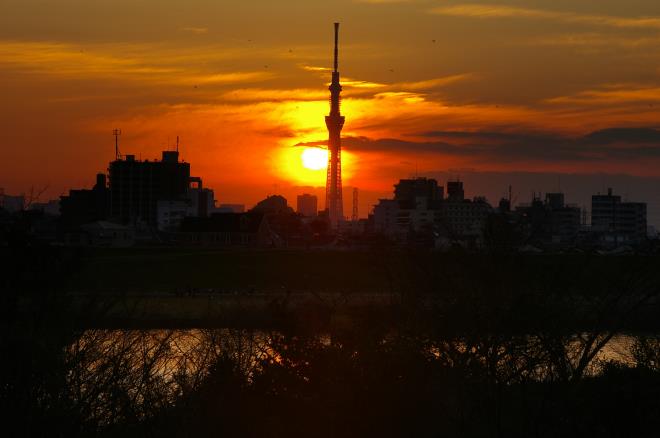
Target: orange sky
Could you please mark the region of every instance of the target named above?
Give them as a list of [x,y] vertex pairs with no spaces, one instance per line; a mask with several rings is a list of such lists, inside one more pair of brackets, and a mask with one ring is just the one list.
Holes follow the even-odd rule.
[[[54,198],[70,188],[89,187],[114,155],[112,128],[122,128],[121,151],[152,159],[180,136],[182,155],[222,202],[253,204],[268,194],[282,193],[294,204],[296,195],[305,191],[323,194],[325,171],[304,169],[300,157],[304,144],[324,142],[333,21],[341,21],[340,71],[344,88],[342,111],[345,115],[344,187],[360,187],[362,217],[379,197],[387,196],[397,179],[416,174],[523,171],[530,173],[628,174],[641,177],[660,177],[660,140],[652,134],[660,119],[660,3],[651,0],[495,1],[490,2],[365,0],[361,1],[254,1],[241,3],[206,0],[189,1],[69,0],[52,1],[4,0],[0,25],[0,84],[3,145],[0,149],[0,187],[13,194],[48,186],[45,198]],[[492,190],[486,182],[467,191],[472,195]]]

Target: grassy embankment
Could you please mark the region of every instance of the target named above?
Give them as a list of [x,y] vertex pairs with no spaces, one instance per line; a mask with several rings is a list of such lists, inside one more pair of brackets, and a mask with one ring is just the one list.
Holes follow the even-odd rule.
[[[411,306],[431,296],[439,304],[432,312],[451,325],[486,324],[487,329],[526,327],[534,327],[541,323],[579,327],[622,325],[647,325],[657,310],[647,305],[660,290],[660,260],[655,257],[603,257],[588,255],[565,255],[539,256],[412,252],[387,249],[357,252],[305,250],[274,251],[174,249],[124,249],[120,250],[99,250],[86,254],[79,269],[69,282],[68,290],[80,296],[105,296],[114,301],[107,312],[120,323],[131,319],[176,326],[222,323],[238,324],[237,315],[244,321],[270,320],[282,311],[297,313],[303,320],[331,318],[326,314],[348,309],[349,305],[335,306],[338,297],[346,296],[350,305],[361,304],[364,309],[373,301],[380,307],[388,301],[370,298],[379,294],[390,294]],[[631,324],[630,307],[644,301],[644,317]],[[307,294],[306,298],[282,299],[289,292]]]

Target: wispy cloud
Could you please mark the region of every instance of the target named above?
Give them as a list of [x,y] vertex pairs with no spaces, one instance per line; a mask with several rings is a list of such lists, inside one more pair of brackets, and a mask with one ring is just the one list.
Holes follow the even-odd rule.
[[639,37],[590,32],[584,33],[573,33],[536,37],[525,40],[520,44],[531,45],[558,46],[563,46],[584,48],[594,47],[606,49],[611,48],[622,48],[629,49],[660,45],[660,37],[656,36]]
[[610,84],[597,89],[586,90],[570,95],[554,97],[546,100],[547,103],[554,104],[595,105],[634,104],[648,104],[649,106],[660,105],[660,87],[635,84]]
[[326,101],[328,93],[324,90],[312,89],[275,89],[253,88],[242,88],[240,89],[232,90],[222,94],[220,99],[233,102],[262,102],[303,101],[315,101],[313,100]]
[[101,50],[91,50],[87,47],[55,42],[40,42],[2,41],[0,45],[0,63],[24,71],[42,71],[61,76],[78,75],[98,75],[111,73],[121,75],[135,74],[139,75],[150,74],[171,74],[178,70],[170,66],[149,64],[129,55],[121,56]]
[[332,69],[328,67],[315,66],[305,65],[300,65],[303,70],[315,72],[328,72],[332,71]]
[[[475,163],[502,163],[538,161],[547,163],[629,160],[643,158],[660,160],[660,131],[652,128],[608,128],[577,137],[562,136],[555,134],[495,131],[434,131],[421,134],[433,140],[421,141],[413,141],[391,138],[346,137],[341,141],[348,150],[367,152],[390,152],[414,154],[420,153],[464,157],[468,157]],[[310,142],[298,143],[299,146],[324,144],[322,140]]]
[[131,80],[151,84],[216,85],[259,82],[273,77],[274,73],[263,71],[216,71],[206,63],[217,56],[233,56],[224,52],[218,55],[210,48],[202,48],[195,52],[180,53],[164,47],[144,44],[116,45],[109,44],[94,46],[85,45],[75,46],[69,43],[24,41],[0,41],[0,66],[22,72],[39,73],[62,79],[91,79]]
[[387,85],[385,84],[374,82],[363,80],[357,80],[349,78],[346,78],[341,81],[342,86],[347,87],[359,88],[368,89],[372,89],[386,87]]
[[551,20],[564,22],[623,28],[660,28],[660,17],[625,17],[604,15],[581,14],[573,12],[558,11],[501,5],[481,4],[465,4],[459,5],[436,7],[429,11],[434,14],[450,16],[487,19],[510,18],[526,18]]
[[248,83],[264,81],[275,76],[271,72],[253,71],[251,72],[232,72],[209,74],[194,76],[186,78],[186,82],[197,84],[227,84]]
[[381,4],[387,4],[406,3],[411,3],[416,1],[418,0],[353,0],[357,3]]
[[391,86],[394,88],[400,88],[404,90],[427,90],[446,86],[458,82],[476,78],[476,75],[471,73],[466,73],[464,74],[460,74],[412,82],[406,82],[396,83]]
[[186,32],[192,33],[198,35],[200,35],[208,33],[208,28],[204,27],[183,27],[179,30]]
[[[343,77],[340,81],[345,88],[356,88],[359,94],[363,91],[367,91],[372,90],[376,93],[393,92],[418,92],[440,88],[457,82],[474,79],[478,76],[472,72],[415,81],[386,83]],[[304,65],[299,66],[304,70],[316,73],[327,79],[330,68],[315,66]],[[357,94],[348,90],[347,95],[355,95]]]

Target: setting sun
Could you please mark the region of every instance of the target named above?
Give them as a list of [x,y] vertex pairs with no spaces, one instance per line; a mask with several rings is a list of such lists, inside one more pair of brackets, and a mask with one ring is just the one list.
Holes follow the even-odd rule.
[[328,153],[326,149],[316,148],[317,147],[311,148],[307,147],[301,154],[301,158],[303,166],[308,169],[313,170],[320,170],[326,168],[328,160]]

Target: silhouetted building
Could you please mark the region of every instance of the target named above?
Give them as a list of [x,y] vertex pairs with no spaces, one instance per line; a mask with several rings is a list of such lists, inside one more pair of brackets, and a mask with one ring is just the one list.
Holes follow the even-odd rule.
[[433,241],[440,238],[455,241],[469,241],[478,243],[482,237],[486,220],[492,209],[485,199],[477,197],[472,200],[464,200],[462,182],[449,182],[447,187],[452,187],[454,196],[443,200],[443,188],[433,179],[417,178],[399,181],[395,186],[395,199],[381,199],[374,209],[374,230],[396,241],[404,243],[413,239],[417,242],[424,241]]
[[272,246],[277,244],[277,238],[270,230],[265,214],[254,212],[246,213],[216,213],[206,217],[185,217],[179,231],[171,235],[174,240],[180,244],[210,246]]
[[191,216],[206,217],[214,211],[215,205],[214,194],[213,190],[202,187],[202,179],[198,177],[190,177],[190,185],[188,193],[188,197],[190,204],[189,215]]
[[[441,207],[441,214],[438,220],[438,229],[451,240],[471,240],[477,242],[481,241],[488,216],[493,211],[492,206],[488,203],[484,197],[475,197],[471,200],[464,199],[462,183],[460,183],[460,188],[452,197],[448,197]],[[453,182],[448,182],[448,186]]]
[[638,243],[645,239],[647,234],[647,212],[646,203],[632,202],[622,202],[621,197],[617,195],[613,195],[611,187],[606,195],[597,194],[592,196],[591,229],[602,243],[611,245],[630,244]]
[[127,155],[122,159],[118,159],[110,163],[109,174],[109,186],[111,201],[110,215],[123,223],[145,223],[156,228],[158,221],[158,201],[184,201],[189,199],[189,186],[191,181],[189,164],[178,160],[178,152],[172,151],[163,151],[161,161],[142,161],[136,160],[134,155]]
[[564,193],[559,192],[555,193],[546,193],[546,199],[545,204],[551,209],[559,209],[564,207]]
[[64,231],[72,231],[84,224],[107,219],[109,212],[109,191],[106,185],[106,175],[99,173],[96,177],[96,183],[92,189],[70,190],[68,196],[61,196],[60,201],[61,224],[63,227]]
[[501,198],[498,205],[498,209],[500,213],[507,213],[511,211],[511,201],[507,198]]
[[314,195],[307,194],[297,195],[297,212],[302,215],[306,217],[313,217],[317,216],[318,208],[317,203],[318,205],[317,197]]
[[419,197],[426,198],[429,202],[433,202],[442,200],[444,196],[444,188],[438,185],[436,179],[428,179],[424,177],[419,177],[412,179],[404,179],[394,186],[394,199],[401,201],[412,201]]
[[251,211],[268,214],[293,213],[293,209],[289,207],[286,198],[280,195],[271,195],[256,204]]
[[[134,230],[130,227],[115,223],[106,221],[97,221],[91,223],[85,224],[81,226],[81,233],[69,234],[67,243],[84,246],[107,247],[129,247],[135,244],[135,237]],[[75,241],[71,239],[78,239]]]
[[0,208],[1,208],[10,213],[14,213],[23,210],[25,205],[25,196],[19,195],[14,196],[5,194],[4,191],[0,191]]
[[567,246],[575,244],[581,227],[581,210],[577,206],[565,204],[565,198],[563,193],[547,193],[544,201],[535,196],[530,205],[521,205],[516,208],[516,212],[519,216],[520,224],[528,241],[534,244],[543,245]]
[[374,219],[375,231],[384,235],[393,240],[400,242],[406,242],[409,232],[415,227],[411,215],[414,209],[414,205],[406,201],[400,201],[393,199],[380,199],[378,203],[374,207]]
[[546,203],[549,208],[550,213],[549,218],[549,233],[553,243],[568,244],[574,244],[581,227],[581,209],[573,205],[568,205],[564,203],[564,193],[548,193],[546,196]]
[[241,213],[245,212],[245,205],[243,204],[237,204],[221,203],[215,210],[215,212],[220,213]]
[[29,205],[30,210],[35,210],[44,212],[46,214],[53,216],[60,216],[60,200],[51,200],[46,202],[35,202]]
[[159,200],[157,203],[157,229],[163,231],[170,231],[177,230],[180,226],[184,218],[188,216],[199,216],[196,214],[191,214],[192,209],[190,200]]
[[431,233],[435,224],[440,220],[440,206],[443,196],[443,189],[438,185],[436,180],[421,177],[412,179],[403,179],[394,185],[394,199],[381,199],[374,209],[374,223],[375,231],[383,234],[393,240],[404,243],[409,241],[409,236],[414,233]]
[[463,181],[447,181],[447,199],[451,201],[464,201],[464,196]]

